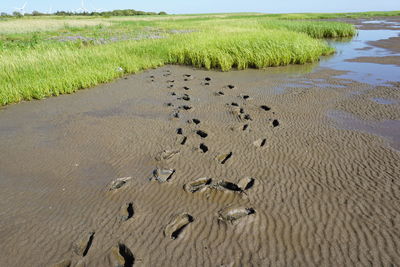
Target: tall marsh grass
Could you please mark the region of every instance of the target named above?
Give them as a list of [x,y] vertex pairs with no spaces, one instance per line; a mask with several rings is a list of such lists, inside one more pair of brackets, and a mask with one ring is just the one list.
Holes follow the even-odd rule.
[[[214,68],[226,71],[232,69],[261,68],[293,64],[302,64],[315,61],[321,56],[335,52],[322,38],[351,36],[355,34],[354,27],[343,23],[332,22],[291,21],[271,19],[260,16],[226,17],[219,16],[215,18],[191,16],[184,17],[177,20],[170,20],[167,15],[166,20],[135,21],[106,19],[102,27],[66,27],[55,30],[39,31],[32,33],[22,33],[18,32],[1,35],[0,40],[0,106],[25,100],[39,99],[54,95],[70,93],[102,83],[111,81],[128,73],[133,73],[167,64],[184,64],[209,69]],[[126,39],[99,45],[91,43],[73,42],[60,42],[51,38],[55,36],[78,35],[97,37],[136,33],[140,35],[147,32],[152,34],[157,33],[162,39]],[[16,19],[13,23],[19,23]],[[96,23],[100,20],[95,18]]]

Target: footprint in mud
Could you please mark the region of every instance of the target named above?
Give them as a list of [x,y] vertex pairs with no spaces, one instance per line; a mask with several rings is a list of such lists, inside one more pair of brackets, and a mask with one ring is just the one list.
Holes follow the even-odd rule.
[[79,256],[85,257],[87,254],[93,242],[95,232],[90,232],[79,241],[73,244],[73,252]]
[[243,120],[248,120],[252,121],[252,118],[250,114],[241,114],[240,113],[239,118]]
[[278,127],[280,124],[278,120],[276,119],[272,121],[272,126],[274,127]]
[[178,100],[181,100],[190,101],[190,96],[188,94],[184,94],[183,96],[178,98]]
[[211,185],[211,188],[222,191],[227,191],[243,193],[246,189],[247,190],[254,186],[255,179],[250,177],[247,177],[240,179],[238,183],[236,185],[235,183],[223,180],[220,180],[216,182]]
[[261,105],[260,108],[266,111],[272,110],[271,109],[271,108],[265,105]]
[[186,90],[190,90],[190,88],[186,86],[184,86],[183,89]]
[[219,181],[217,181],[214,185],[213,183],[212,188],[223,191],[241,192],[242,191],[241,189],[237,184],[230,182],[222,180]]
[[178,128],[176,131],[176,132],[178,135],[182,135],[183,133],[183,129],[182,128]]
[[211,184],[212,180],[211,178],[203,177],[205,178],[200,178],[188,183],[184,185],[184,190],[191,193],[199,192],[205,189]]
[[52,267],[71,267],[72,263],[71,260],[63,260],[51,266]]
[[231,84],[226,86],[228,89],[234,89],[235,87],[236,86]]
[[243,113],[244,115],[244,109],[239,107],[240,106],[236,103],[234,102],[230,104],[231,108],[230,106],[230,113],[234,115],[240,117]]
[[201,123],[202,122],[198,119],[194,118],[193,120],[192,118],[192,122],[196,124],[197,125]]
[[253,187],[255,182],[255,179],[250,177],[246,177],[241,179],[240,179],[238,183],[237,182],[237,186],[242,190],[240,191],[243,191],[247,190]]
[[221,154],[216,157],[216,159],[220,164],[224,164],[232,157],[233,153],[232,152],[228,152],[230,153]]
[[205,138],[209,135],[207,133],[201,130],[197,130],[196,133],[198,135],[202,138]]
[[108,256],[108,260],[109,266],[116,267],[131,267],[134,265],[135,259],[132,252],[131,251],[128,247],[121,243],[117,243],[119,244],[113,247],[112,247]]
[[151,180],[155,180],[159,182],[160,183],[168,182],[172,177],[175,172],[175,170],[173,169],[162,169],[158,168],[154,170],[151,177],[149,178],[150,182]]
[[174,107],[174,105],[173,104],[169,102],[170,103],[165,103],[165,106],[170,107]]
[[158,154],[155,158],[157,161],[168,160],[172,158],[176,155],[180,153],[180,150],[164,150]]
[[250,100],[250,96],[248,95],[239,95],[239,97],[243,98],[245,100]]
[[209,77],[207,77],[203,80],[207,81],[211,81],[211,78]]
[[245,131],[249,129],[249,125],[248,124],[244,124],[246,125],[243,125],[242,130]]
[[176,93],[174,92],[169,93],[173,96],[176,96]]
[[178,237],[186,227],[186,226],[194,221],[193,217],[189,214],[187,213],[183,213],[177,215],[173,217],[169,224],[165,227],[164,232],[164,236],[174,239],[178,238]]
[[134,211],[133,204],[134,203],[130,202],[123,205],[120,210],[119,217],[121,220],[122,221],[126,221],[132,218],[134,214]]
[[191,106],[185,105],[183,105],[178,108],[182,110],[187,110],[185,111],[190,110],[194,108]]
[[230,222],[232,223],[242,218],[256,213],[256,212],[253,208],[241,207],[226,207],[218,212],[218,219],[225,222]]
[[184,81],[188,81],[193,79],[193,76],[189,74],[182,75],[184,76]]
[[221,96],[225,95],[225,93],[221,91],[217,92],[214,94],[217,96]]
[[201,143],[199,147],[202,152],[205,153],[209,150],[207,146],[203,143]]
[[173,88],[175,86],[172,84],[170,85],[168,85],[167,88]]
[[115,190],[119,189],[124,186],[131,180],[132,180],[132,177],[124,177],[122,178],[118,178],[111,182],[109,186],[109,191]]
[[174,112],[170,115],[171,120],[172,119],[176,119],[180,118],[180,114],[179,111],[176,111]]
[[180,141],[180,143],[181,145],[185,145],[187,141],[187,137],[185,136],[184,135]]
[[266,145],[267,141],[268,140],[264,138],[260,138],[262,139],[259,139],[253,142],[253,145],[257,147],[264,147]]
[[174,80],[168,80],[167,83],[174,83],[176,81]]

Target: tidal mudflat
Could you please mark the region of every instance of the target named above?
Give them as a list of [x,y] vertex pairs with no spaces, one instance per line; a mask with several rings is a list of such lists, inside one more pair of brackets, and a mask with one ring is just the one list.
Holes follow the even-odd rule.
[[351,20],[360,29],[358,38],[344,42],[335,42],[338,53],[313,64],[252,70],[221,72],[169,65],[122,78],[112,83],[66,95],[7,106],[0,109],[0,266],[102,266],[269,266],[338,266],[361,265],[390,266],[400,263],[400,154],[399,150],[400,91],[399,64],[385,64],[385,56],[398,57],[399,42],[392,41],[399,33],[393,23],[399,23],[399,18],[391,18],[389,23]]

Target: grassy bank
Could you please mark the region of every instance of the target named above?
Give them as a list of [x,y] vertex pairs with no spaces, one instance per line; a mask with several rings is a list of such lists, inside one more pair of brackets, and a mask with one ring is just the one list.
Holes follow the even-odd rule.
[[[48,96],[69,93],[109,81],[128,73],[135,73],[139,71],[168,64],[183,64],[210,69],[215,68],[225,71],[235,68],[241,69],[250,68],[261,68],[291,64],[302,64],[315,61],[322,55],[334,52],[322,38],[353,36],[355,32],[353,26],[344,23],[330,22],[294,21],[270,18],[257,15],[235,15],[198,16],[182,16],[178,19],[167,15],[163,19],[150,17],[132,18],[95,18],[91,19],[81,18],[61,20],[57,18],[31,19],[10,20],[0,22],[0,105],[4,105],[30,99],[40,99]],[[8,23],[6,28],[1,23]]]

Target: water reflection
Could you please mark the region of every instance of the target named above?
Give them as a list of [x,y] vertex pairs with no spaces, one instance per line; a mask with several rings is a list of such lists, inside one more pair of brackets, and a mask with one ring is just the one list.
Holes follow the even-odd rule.
[[331,40],[327,42],[338,51],[332,57],[323,57],[320,63],[320,67],[327,67],[332,69],[349,71],[348,73],[337,76],[338,78],[351,79],[358,82],[367,83],[374,85],[381,85],[385,84],[389,81],[400,81],[400,68],[394,65],[370,63],[358,62],[348,62],[347,60],[359,57],[378,57],[399,55],[382,48],[368,46],[368,42],[391,38],[399,36],[400,31],[396,30],[359,30],[358,35],[351,40]]

